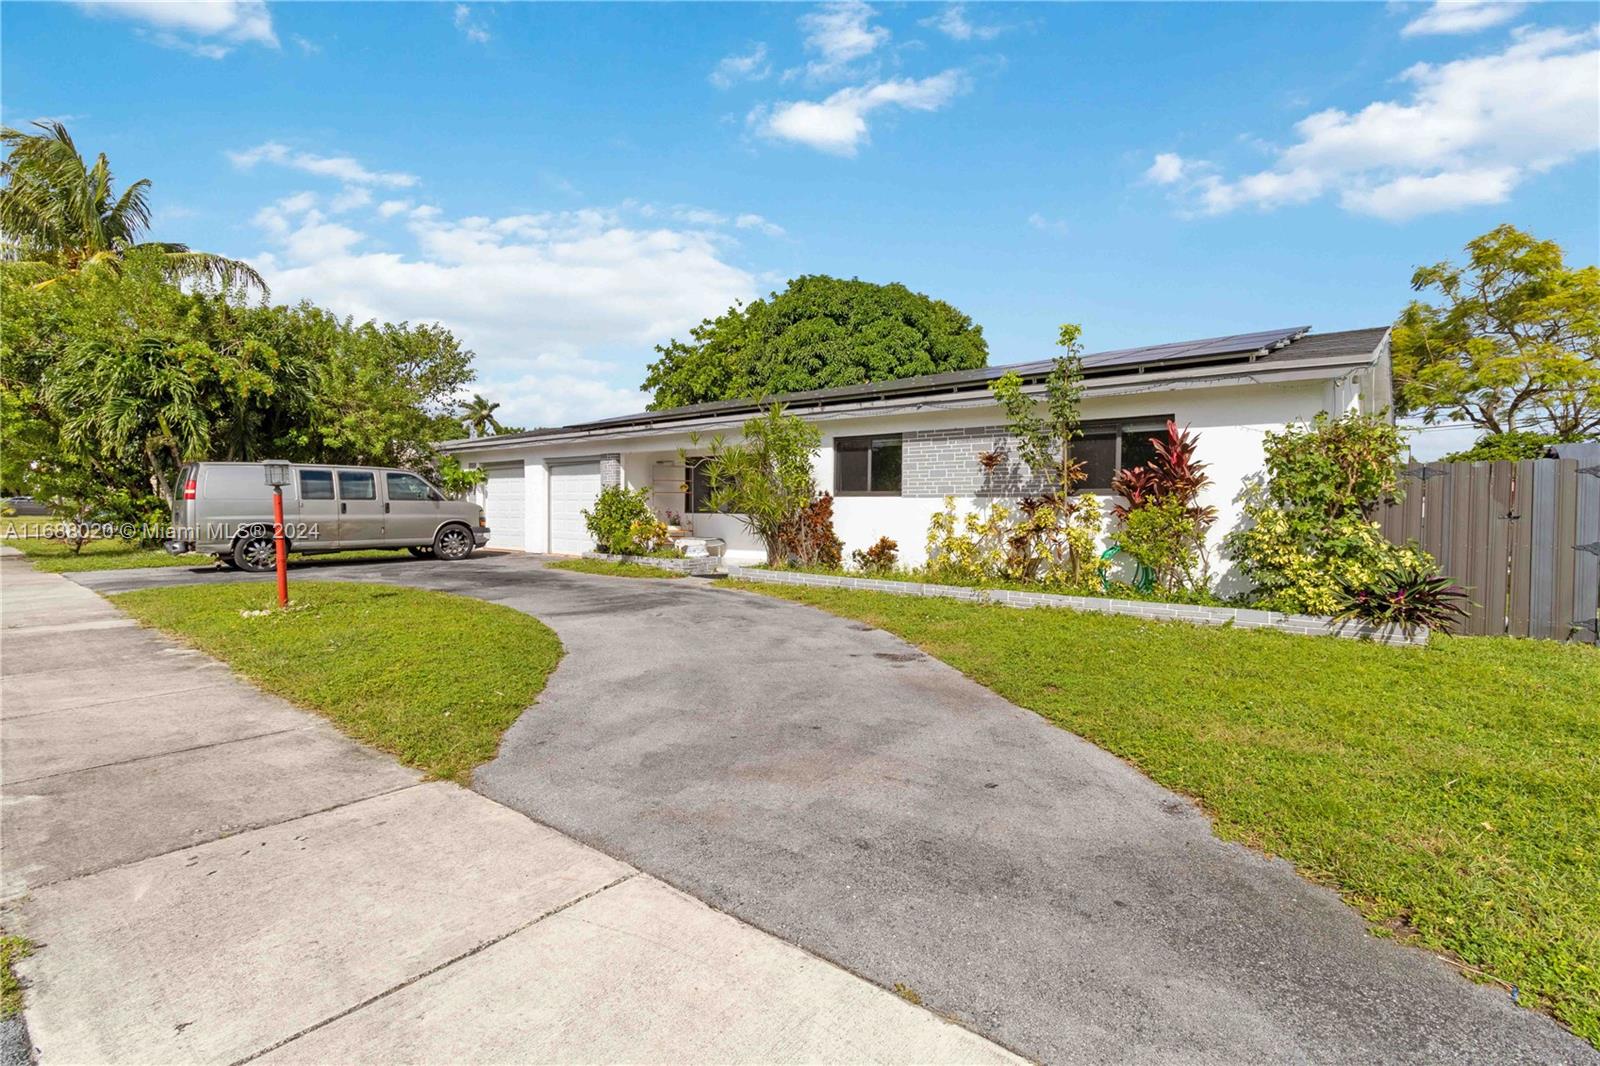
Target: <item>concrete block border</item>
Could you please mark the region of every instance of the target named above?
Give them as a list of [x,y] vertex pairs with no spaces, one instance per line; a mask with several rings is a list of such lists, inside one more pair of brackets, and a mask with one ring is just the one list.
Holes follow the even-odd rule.
[[729,565],[724,569],[729,577],[755,582],[876,591],[907,596],[930,596],[1023,608],[1053,607],[1166,621],[1182,621],[1207,625],[1229,625],[1243,629],[1272,629],[1299,635],[1362,639],[1395,646],[1424,645],[1428,639],[1425,631],[1408,638],[1397,626],[1375,627],[1367,623],[1339,622],[1324,616],[1290,614],[1256,609],[1203,606],[998,589],[990,589],[753,568]]
[[699,576],[709,575],[718,573],[720,560],[714,557],[673,557],[645,556],[591,552],[585,552],[581,557],[588,559],[621,563],[629,563],[655,567],[664,570]]

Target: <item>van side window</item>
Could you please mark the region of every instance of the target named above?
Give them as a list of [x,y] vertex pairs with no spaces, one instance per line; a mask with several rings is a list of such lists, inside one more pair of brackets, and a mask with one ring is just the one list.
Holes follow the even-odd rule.
[[319,470],[301,470],[299,474],[300,497],[304,500],[334,500],[333,476],[331,471]]
[[431,499],[429,487],[421,478],[411,474],[390,472],[385,474],[388,497],[392,501],[426,501]]
[[374,475],[370,472],[348,471],[338,471],[340,497],[344,500],[376,500]]

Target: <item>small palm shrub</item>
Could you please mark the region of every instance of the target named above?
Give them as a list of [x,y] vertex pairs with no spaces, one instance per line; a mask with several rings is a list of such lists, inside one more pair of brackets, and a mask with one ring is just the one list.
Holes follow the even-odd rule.
[[852,552],[852,561],[860,571],[870,574],[881,574],[893,572],[898,561],[898,543],[887,536],[882,536],[872,546],[864,550],[858,549]]
[[1339,620],[1359,620],[1378,625],[1394,624],[1409,636],[1421,629],[1445,629],[1466,616],[1467,591],[1441,575],[1430,558],[1414,556],[1394,558],[1380,566],[1374,577],[1366,581],[1342,581],[1340,587],[1341,602],[1333,617]]
[[649,554],[667,545],[667,527],[654,513],[649,504],[650,491],[646,488],[630,490],[617,485],[603,488],[592,510],[582,511],[589,534],[595,539],[598,550],[613,554]]

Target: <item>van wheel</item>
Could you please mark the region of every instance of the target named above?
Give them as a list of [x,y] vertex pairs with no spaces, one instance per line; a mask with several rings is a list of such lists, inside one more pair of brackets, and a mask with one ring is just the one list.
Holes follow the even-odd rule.
[[407,550],[411,555],[419,559],[428,559],[434,557],[434,550],[432,546],[416,546],[408,547]]
[[463,560],[470,555],[474,547],[473,536],[466,527],[459,525],[449,525],[440,530],[436,535],[433,546],[433,553],[436,557],[449,561]]
[[237,568],[251,572],[263,572],[274,569],[276,564],[276,551],[273,537],[256,534],[244,537],[236,542],[232,555],[232,561]]

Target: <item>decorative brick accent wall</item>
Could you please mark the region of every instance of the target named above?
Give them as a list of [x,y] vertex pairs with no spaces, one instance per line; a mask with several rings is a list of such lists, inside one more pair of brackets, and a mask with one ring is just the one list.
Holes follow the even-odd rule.
[[620,453],[613,453],[601,456],[601,475],[603,488],[614,487],[622,484],[622,465]]
[[[1032,475],[1020,458],[1017,443],[1004,426],[986,426],[905,432],[902,439],[902,497],[974,496],[979,497],[1015,497],[1043,491],[1046,487],[1045,481]],[[978,463],[979,454],[1000,451],[1004,457],[992,471],[985,471]]]
[[747,581],[874,591],[909,596],[930,596],[1021,608],[1052,607],[1130,616],[1150,620],[1180,621],[1245,629],[1272,629],[1292,634],[1360,639],[1397,646],[1422,645],[1428,642],[1427,630],[1410,637],[1397,627],[1376,627],[1360,622],[1337,622],[1329,617],[1291,614],[1254,609],[1215,607],[995,589],[990,589],[764,569],[727,565],[724,569],[728,577]]

